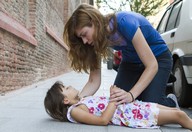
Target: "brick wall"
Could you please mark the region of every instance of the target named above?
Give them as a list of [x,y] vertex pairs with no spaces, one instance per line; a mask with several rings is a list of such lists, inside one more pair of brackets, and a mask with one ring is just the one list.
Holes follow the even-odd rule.
[[69,6],[71,7],[69,0],[56,0],[58,1],[46,0],[1,0],[0,3],[0,93],[9,91],[17,89],[30,85],[39,81],[63,74],[71,70],[69,66],[69,62],[67,58],[67,48],[63,41],[62,37],[64,25],[68,17],[67,15],[70,15],[69,10]]

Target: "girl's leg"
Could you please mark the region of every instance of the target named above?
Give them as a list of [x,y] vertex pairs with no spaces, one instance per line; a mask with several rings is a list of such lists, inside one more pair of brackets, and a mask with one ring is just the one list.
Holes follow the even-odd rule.
[[159,104],[157,104],[157,106],[159,109],[166,110],[180,110],[177,108],[173,107],[169,107]]
[[158,123],[156,124],[160,125],[171,124],[171,123],[180,124],[182,127],[192,130],[192,119],[189,118],[187,114],[183,111],[179,110],[175,108],[173,108],[165,107],[161,105],[158,105],[156,106],[160,109],[158,119]]

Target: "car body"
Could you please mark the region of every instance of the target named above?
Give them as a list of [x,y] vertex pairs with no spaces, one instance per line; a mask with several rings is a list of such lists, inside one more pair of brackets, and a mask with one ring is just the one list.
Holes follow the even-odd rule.
[[158,25],[157,30],[165,41],[169,48],[172,54],[173,60],[173,71],[172,71],[175,76],[177,80],[173,83],[173,91],[175,94],[177,98],[180,105],[180,106],[187,107],[192,106],[192,0],[177,0],[168,6],[165,12]]

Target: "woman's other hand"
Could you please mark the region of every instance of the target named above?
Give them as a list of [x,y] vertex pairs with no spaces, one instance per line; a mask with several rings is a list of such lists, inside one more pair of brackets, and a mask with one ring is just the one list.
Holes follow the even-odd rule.
[[116,105],[122,104],[125,103],[129,103],[133,101],[133,99],[130,93],[127,92],[122,89],[119,88],[114,85],[113,84],[110,88],[110,101],[113,102],[117,102]]

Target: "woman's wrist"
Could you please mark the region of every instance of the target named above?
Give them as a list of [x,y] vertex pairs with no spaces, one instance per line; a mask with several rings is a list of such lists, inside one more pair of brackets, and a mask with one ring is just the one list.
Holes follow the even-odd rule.
[[131,96],[132,97],[132,101],[131,101],[132,103],[135,99],[133,95],[129,90],[128,92]]

